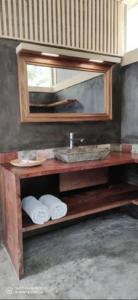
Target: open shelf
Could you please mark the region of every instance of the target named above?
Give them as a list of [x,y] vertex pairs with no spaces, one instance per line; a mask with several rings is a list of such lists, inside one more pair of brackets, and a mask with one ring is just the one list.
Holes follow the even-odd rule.
[[121,184],[113,186],[95,189],[93,188],[85,190],[79,191],[69,192],[67,195],[61,194],[60,197],[68,206],[68,214],[64,217],[56,220],[52,220],[42,225],[37,225],[32,223],[31,219],[23,212],[23,232],[27,232],[46,227],[71,220],[94,214],[95,213],[103,211],[108,210],[126,205],[130,203],[134,200],[138,200],[138,187],[132,185],[124,184]]

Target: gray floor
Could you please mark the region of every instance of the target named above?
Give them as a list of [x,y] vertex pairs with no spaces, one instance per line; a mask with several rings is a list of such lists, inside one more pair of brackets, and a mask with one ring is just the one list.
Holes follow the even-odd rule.
[[59,230],[26,240],[24,247],[25,253],[26,277],[19,282],[15,275],[2,245],[0,245],[0,299],[93,299],[138,299],[138,221],[132,219],[125,214],[124,211],[115,211],[93,217],[87,221]]

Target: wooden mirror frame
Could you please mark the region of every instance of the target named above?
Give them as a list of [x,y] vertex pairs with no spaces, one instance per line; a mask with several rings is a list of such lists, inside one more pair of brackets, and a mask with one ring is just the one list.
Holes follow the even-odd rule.
[[[91,62],[86,59],[75,58],[69,57],[51,57],[39,55],[38,53],[28,53],[22,52],[17,55],[18,67],[19,90],[20,98],[20,104],[21,122],[57,122],[92,121],[97,121],[112,120],[112,68],[111,63],[97,63]],[[105,113],[72,113],[31,113],[29,109],[29,97],[27,77],[27,64],[31,64],[36,65],[43,66],[60,67],[68,69],[80,70],[84,71],[99,72],[104,74],[104,85]]]

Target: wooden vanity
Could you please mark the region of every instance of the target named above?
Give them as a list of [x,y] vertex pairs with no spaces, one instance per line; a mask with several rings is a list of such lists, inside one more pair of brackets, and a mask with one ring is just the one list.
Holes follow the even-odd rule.
[[[129,153],[116,152],[109,154],[107,158],[101,161],[92,161],[72,163],[70,164],[64,163],[57,160],[48,160],[41,166],[29,168],[18,168],[14,167],[9,163],[1,165],[2,183],[2,195],[3,217],[3,238],[4,244],[9,254],[14,267],[19,278],[23,277],[24,271],[23,246],[23,240],[26,234],[42,228],[76,219],[99,212],[126,205],[134,201],[138,201],[138,187],[124,183],[114,184],[110,184],[109,179],[110,168],[117,166],[138,163],[138,155],[133,156]],[[21,210],[21,199],[24,194],[24,179],[26,183],[34,178],[40,182],[41,180],[46,181],[49,175],[57,176],[57,191],[55,192],[68,206],[68,214],[63,218],[54,221],[50,221],[42,225],[33,224],[29,217]],[[45,187],[43,182],[43,192]],[[28,195],[30,194],[30,190],[28,190]]]

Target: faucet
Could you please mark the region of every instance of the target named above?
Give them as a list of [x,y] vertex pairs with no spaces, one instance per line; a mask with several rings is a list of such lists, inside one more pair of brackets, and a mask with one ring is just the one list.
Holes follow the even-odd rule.
[[70,132],[69,137],[69,148],[72,149],[73,149],[74,145],[74,142],[78,140],[81,144],[82,143],[84,142],[84,138],[74,138],[74,133],[72,132]]

